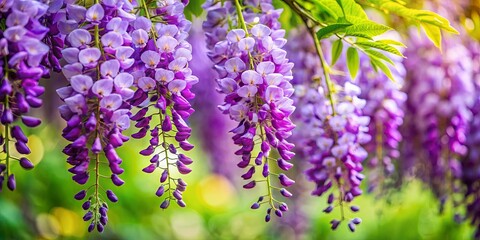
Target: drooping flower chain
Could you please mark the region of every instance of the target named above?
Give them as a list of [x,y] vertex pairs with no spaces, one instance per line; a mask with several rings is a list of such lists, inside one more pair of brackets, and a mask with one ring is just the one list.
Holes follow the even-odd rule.
[[186,40],[191,23],[183,15],[185,5],[180,0],[159,2],[157,7],[152,9],[143,3],[141,7],[146,13],[146,17],[140,17],[135,20],[131,34],[136,56],[140,58],[133,67],[133,72],[137,89],[132,99],[131,104],[141,109],[130,119],[136,121],[136,127],[141,129],[131,137],[139,139],[150,135],[150,144],[140,154],[151,157],[149,165],[142,170],[148,174],[158,170],[162,172],[160,178],[161,185],[156,192],[157,197],[166,196],[160,206],[163,210],[168,208],[171,201],[175,201],[180,207],[186,207],[182,195],[188,185],[180,178],[176,178],[173,172],[176,167],[180,174],[187,174],[192,171],[187,165],[191,164],[192,160],[180,151],[190,151],[194,146],[187,141],[191,134],[191,129],[186,122],[188,118],[194,111],[189,102],[195,95],[189,90],[198,80],[192,73],[187,63],[192,59],[191,46]]
[[[3,182],[7,180],[7,186],[12,192],[16,187],[15,177],[11,170],[12,163],[17,160],[24,169],[30,169],[35,166],[24,156],[32,152],[27,145],[28,139],[19,123],[20,119],[26,127],[35,127],[42,123],[39,119],[25,115],[33,108],[39,108],[42,104],[40,97],[44,92],[44,88],[39,85],[39,79],[43,76],[48,75],[48,69],[41,63],[49,50],[48,46],[41,42],[49,30],[39,22],[49,6],[37,1],[7,0],[0,3],[0,73],[1,77],[0,90],[0,121],[2,129],[0,136],[1,155],[0,160],[0,191],[2,190]],[[18,154],[11,152],[10,144],[14,144]]]
[[466,156],[468,149],[465,143],[468,124],[472,118],[471,108],[474,102],[475,90],[473,83],[471,62],[468,50],[462,43],[460,39],[454,38],[445,38],[443,43],[444,47],[443,54],[429,42],[421,37],[416,33],[412,32],[408,49],[404,52],[407,58],[404,62],[406,67],[408,80],[405,90],[409,97],[407,104],[405,137],[407,138],[405,152],[409,155],[405,157],[407,171],[413,172],[425,181],[431,188],[440,201],[440,211],[447,200],[453,200],[454,205],[460,204],[454,196],[460,189],[460,179],[462,175],[460,157]]
[[[362,145],[370,141],[371,137],[368,133],[369,117],[364,115],[362,111],[367,102],[359,97],[361,92],[359,87],[352,83],[350,78],[337,76],[333,78],[335,86],[333,97],[334,106],[332,106],[323,80],[321,63],[313,41],[306,31],[292,32],[288,49],[292,54],[292,58],[299,68],[294,68],[295,76],[301,79],[296,79],[294,101],[298,108],[293,117],[295,123],[298,127],[294,139],[299,151],[299,158],[310,163],[312,167],[306,171],[307,179],[315,183],[315,188],[311,195],[323,196],[328,194],[327,201],[328,206],[323,211],[328,214],[340,207],[341,218],[331,220],[331,228],[336,229],[347,218],[346,208],[355,198],[361,194],[360,183],[364,179],[362,162],[366,159],[368,154]],[[355,231],[356,225],[360,224],[360,218],[351,218],[348,225],[351,231]],[[350,212],[359,212],[359,206],[350,205]]]
[[62,57],[62,53],[61,52],[64,47],[64,43],[66,35],[78,27],[77,21],[73,19],[59,22],[59,20],[65,18],[66,11],[60,11],[64,5],[64,0],[53,0],[49,2],[49,6],[46,15],[42,19],[42,24],[50,29],[44,40],[45,43],[49,46],[50,50],[47,54],[47,58],[44,58],[43,64],[53,71],[57,72],[61,72],[61,66],[60,61]]
[[363,54],[360,55],[360,68],[356,80],[362,91],[360,98],[367,100],[363,111],[365,115],[371,118],[369,126],[369,134],[373,139],[364,145],[367,151],[371,153],[368,159],[367,167],[370,169],[368,180],[368,192],[373,191],[376,187],[380,191],[384,191],[394,182],[389,180],[395,170],[395,162],[400,156],[399,145],[403,138],[401,133],[400,128],[403,123],[405,103],[407,97],[405,93],[400,90],[403,84],[405,76],[405,70],[402,63],[396,58],[395,66],[392,71],[395,82],[390,79],[384,74],[376,71],[372,68],[368,58]]
[[[131,89],[134,79],[128,70],[134,61],[130,58],[134,50],[130,47],[131,39],[125,28],[136,17],[128,12],[133,9],[129,1],[121,1],[97,1],[92,5],[86,8],[82,5],[72,4],[65,4],[60,11],[65,12],[64,18],[59,19],[59,25],[67,22],[77,27],[67,35],[65,48],[62,52],[63,58],[67,63],[63,68],[63,73],[70,83],[68,87],[64,87],[56,90],[65,103],[59,110],[63,119],[67,120],[67,125],[62,134],[65,139],[72,142],[64,148],[63,152],[68,155],[67,162],[73,166],[69,171],[75,175],[71,178],[76,182],[83,185],[89,182],[90,175],[94,174],[93,184],[76,194],[74,199],[81,200],[87,199],[81,207],[88,212],[82,217],[86,221],[91,221],[88,230],[93,231],[96,227],[99,232],[103,231],[108,220],[107,215],[108,205],[102,198],[101,191],[105,191],[106,197],[112,202],[119,201],[112,190],[103,190],[101,178],[110,178],[114,185],[121,186],[125,182],[117,176],[125,172],[120,166],[122,160],[117,154],[116,149],[129,139],[121,133],[129,127],[130,106],[128,101],[135,93]],[[105,166],[109,167],[110,172],[108,177]]]
[[[220,108],[225,114],[229,114],[230,118],[240,124],[232,130],[234,143],[241,147],[235,154],[242,156],[242,161],[238,163],[238,167],[249,169],[241,177],[249,182],[242,187],[248,189],[253,188],[259,183],[266,183],[267,193],[259,198],[250,208],[257,209],[263,204],[269,204],[265,221],[270,221],[272,212],[280,218],[288,208],[286,203],[278,201],[274,195],[275,191],[288,198],[292,194],[284,188],[274,186],[272,178],[277,178],[283,187],[287,187],[295,183],[283,173],[275,173],[272,165],[277,165],[282,170],[289,170],[293,165],[288,162],[295,154],[290,150],[295,146],[286,140],[291,134],[294,127],[289,118],[294,109],[290,97],[293,93],[293,88],[289,82],[292,78],[291,70],[293,66],[286,58],[286,52],[281,49],[287,41],[283,38],[286,31],[279,29],[278,18],[281,10],[274,10],[270,1],[251,2],[234,0],[221,3],[209,1],[203,6],[209,11],[204,27],[207,35],[210,58],[214,61],[216,70],[219,74],[218,85],[220,92],[226,95],[225,102]],[[275,148],[278,152],[279,158],[274,160],[272,152]],[[253,180],[257,171],[261,171],[260,180]],[[260,151],[255,154],[254,147],[260,145]],[[228,18],[230,22],[230,28],[226,24]]]
[[461,160],[462,166],[463,200],[465,217],[458,216],[462,220],[465,218],[470,221],[470,224],[476,228],[475,234],[475,238],[480,238],[480,43],[467,37],[463,41],[463,45],[467,47],[471,55],[471,61],[473,73],[472,78],[475,85],[475,96],[474,103],[471,109],[472,113],[472,118],[468,128],[466,143],[469,149],[468,154]]

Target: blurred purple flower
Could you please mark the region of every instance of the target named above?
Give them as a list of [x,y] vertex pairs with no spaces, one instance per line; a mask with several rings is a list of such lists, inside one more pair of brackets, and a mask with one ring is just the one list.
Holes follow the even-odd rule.
[[[4,25],[0,31],[0,66],[0,78],[0,120],[3,131],[0,135],[1,152],[6,156],[0,160],[0,192],[4,181],[7,182],[7,186],[12,192],[16,187],[15,177],[11,170],[12,160],[17,160],[24,169],[31,169],[34,165],[26,158],[21,156],[32,152],[27,145],[28,139],[19,124],[20,119],[26,127],[37,127],[41,121],[36,118],[28,116],[32,108],[40,108],[43,103],[41,96],[45,90],[39,83],[40,78],[48,75],[49,69],[44,60],[50,50],[48,46],[42,42],[49,29],[41,25],[41,20],[44,16],[48,6],[38,1],[8,0],[1,3],[0,17]],[[11,144],[14,144],[16,151],[21,155],[16,157],[11,151]]]

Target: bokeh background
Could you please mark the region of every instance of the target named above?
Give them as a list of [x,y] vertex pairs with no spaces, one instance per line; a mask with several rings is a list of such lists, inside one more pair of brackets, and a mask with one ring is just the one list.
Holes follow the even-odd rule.
[[[156,174],[146,174],[141,171],[148,160],[138,154],[139,149],[147,144],[141,140],[131,140],[118,151],[124,160],[123,166],[127,170],[122,176],[126,183],[115,191],[120,200],[110,206],[108,226],[103,234],[87,233],[87,223],[83,222],[81,204],[73,199],[73,195],[82,189],[71,178],[65,158],[61,151],[66,144],[61,135],[63,124],[56,111],[59,101],[53,90],[64,81],[58,74],[51,79],[43,81],[48,90],[44,97],[46,111],[36,113],[45,117],[42,127],[28,130],[30,147],[34,155],[28,156],[36,166],[32,171],[25,171],[14,165],[18,188],[15,192],[5,191],[0,194],[0,239],[393,239],[471,239],[474,229],[466,223],[460,224],[453,220],[453,210],[448,208],[440,215],[438,203],[430,190],[417,180],[409,180],[400,187],[391,189],[380,196],[376,194],[364,195],[356,200],[361,209],[358,215],[363,221],[355,233],[351,233],[345,226],[331,232],[329,222],[332,216],[326,216],[322,211],[326,206],[324,199],[309,196],[310,185],[303,179],[302,170],[296,167],[297,197],[289,206],[294,206],[296,213],[289,213],[282,219],[275,218],[269,223],[265,223],[263,211],[249,210],[250,206],[265,189],[243,190],[236,165],[237,160],[231,153],[229,134],[220,130],[232,127],[219,118],[216,123],[206,121],[222,98],[208,94],[208,88],[214,88],[213,77],[206,82],[198,84],[196,91],[199,95],[206,94],[212,98],[199,98],[195,104],[197,112],[192,119],[194,132],[192,142],[197,147],[188,155],[195,161],[191,167],[194,171],[185,178],[189,185],[184,195],[188,208],[181,208],[173,205],[166,211],[159,208],[161,201],[154,195],[160,179]],[[458,9],[461,13],[455,26],[465,28],[460,34],[471,35],[475,40],[480,38],[479,1],[459,1],[458,6],[469,6]],[[385,16],[375,11],[368,11],[374,19],[395,27],[406,39],[408,30],[400,19]],[[282,16],[282,22],[287,29],[295,28],[296,21],[287,9]],[[195,62],[196,71],[208,70],[209,66],[202,65],[207,60],[201,59]],[[194,12],[199,10],[202,0],[191,0],[190,9]],[[422,1],[412,1],[410,6],[431,8],[432,4],[423,5]],[[219,148],[223,155],[211,154],[211,148]],[[193,26],[194,30],[201,28],[198,18]],[[195,41],[193,45],[201,49],[203,42]],[[192,35],[202,33],[193,31]],[[112,184],[105,180],[105,185]]]
[[[29,141],[36,155],[30,158],[38,165],[28,173],[17,166],[12,167],[17,176],[18,189],[14,192],[3,192],[0,198],[0,239],[296,239],[402,239],[470,239],[474,230],[467,224],[459,224],[453,221],[452,212],[448,209],[442,215],[438,215],[438,203],[430,192],[417,181],[408,182],[402,189],[396,189],[386,197],[378,198],[372,195],[366,195],[356,200],[358,205],[362,207],[358,215],[363,221],[354,234],[344,227],[332,232],[329,227],[329,221],[332,216],[326,216],[322,211],[326,206],[325,201],[306,195],[302,197],[301,208],[307,216],[304,234],[296,235],[292,224],[284,224],[276,218],[268,224],[263,221],[264,211],[249,210],[250,204],[265,190],[260,188],[250,191],[242,190],[240,183],[236,183],[223,176],[212,173],[207,154],[197,147],[190,156],[196,160],[192,167],[194,171],[185,178],[189,185],[184,197],[189,207],[185,208],[174,206],[165,211],[159,208],[161,202],[154,194],[159,182],[158,176],[142,173],[143,163],[149,160],[138,156],[137,152],[140,142],[130,140],[119,152],[123,157],[126,171],[122,176],[126,183],[115,191],[120,200],[115,204],[111,204],[109,215],[109,222],[104,233],[87,233],[87,223],[83,222],[81,204],[72,197],[81,187],[73,183],[60,148],[66,143],[61,140],[60,132],[52,123],[32,132]],[[232,161],[232,167],[236,167]]]

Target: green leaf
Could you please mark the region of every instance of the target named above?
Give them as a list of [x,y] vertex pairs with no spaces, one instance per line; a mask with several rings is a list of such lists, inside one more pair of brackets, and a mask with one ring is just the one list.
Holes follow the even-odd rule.
[[374,58],[376,59],[385,61],[392,65],[394,65],[394,62],[388,57],[382,53],[374,50],[368,49],[369,50],[365,50],[365,52],[369,58]]
[[188,5],[185,8],[185,14],[188,19],[191,20],[192,16],[197,16],[197,17],[201,15],[203,11],[202,5],[202,1],[190,1]]
[[390,27],[367,20],[361,23],[355,24],[346,28],[344,33],[348,36],[367,36],[370,38],[380,35],[391,29]]
[[331,54],[331,64],[332,66],[335,65],[335,64],[339,58],[343,50],[343,43],[341,39],[337,39],[332,45]]
[[314,0],[316,7],[320,8],[320,10],[325,12],[335,19],[339,18],[341,16],[337,15],[342,13],[342,9],[341,8],[336,1],[337,0]]
[[347,60],[347,67],[348,67],[352,80],[357,75],[359,67],[360,61],[358,53],[356,49],[351,47],[347,50],[347,56],[346,54]]
[[339,32],[343,30],[349,26],[351,26],[351,24],[349,23],[334,23],[336,24],[332,24],[320,29],[316,34],[318,39],[321,39],[326,38],[330,36],[335,33]]
[[384,39],[382,40],[377,40],[377,42],[385,43],[386,44],[398,46],[406,48],[406,45],[405,45],[401,42],[389,39]]
[[371,58],[371,63],[375,70],[376,69],[378,73],[378,69],[379,69],[391,80],[395,82],[396,81],[393,76],[390,69],[389,69],[387,65],[384,64],[384,63],[373,58]]
[[363,8],[353,0],[337,0],[338,5],[342,8],[342,11],[346,19],[349,20],[349,17],[354,17],[364,19],[368,19],[368,17]]
[[425,32],[428,38],[433,42],[435,46],[441,50],[441,47],[442,37],[440,28],[432,25],[423,24],[423,22],[421,25]]
[[404,57],[402,53],[397,49],[385,43],[378,41],[357,41],[356,44],[362,47],[369,47],[378,49],[394,54],[399,56]]
[[389,0],[367,0],[369,6],[372,6],[383,11],[387,13],[393,13],[405,18],[407,18],[414,21],[418,24],[423,24],[432,25],[451,33],[458,34],[458,31],[450,25],[450,22],[445,18],[433,12],[426,10],[421,10],[408,8],[401,4],[395,1]]

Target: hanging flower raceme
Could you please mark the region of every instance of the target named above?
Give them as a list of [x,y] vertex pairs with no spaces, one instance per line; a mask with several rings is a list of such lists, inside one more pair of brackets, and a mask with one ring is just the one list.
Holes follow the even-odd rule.
[[[6,181],[8,189],[15,190],[16,186],[15,176],[10,169],[15,160],[25,169],[32,169],[34,165],[24,156],[32,152],[27,145],[28,139],[20,125],[20,121],[27,127],[36,127],[42,122],[38,119],[27,115],[32,108],[39,108],[42,104],[40,97],[44,92],[44,88],[38,84],[41,76],[48,75],[48,69],[41,63],[49,49],[42,41],[49,30],[38,22],[45,13],[48,6],[38,1],[6,1],[0,3],[0,74],[1,78],[0,89],[0,122],[3,130],[0,136],[1,153],[0,162],[0,191],[2,190],[3,182]],[[10,144],[14,144],[17,153],[13,152]]]
[[407,167],[412,167],[414,172],[430,186],[441,202],[440,209],[447,200],[453,200],[455,206],[458,203],[454,196],[460,189],[460,181],[462,174],[461,164],[458,159],[467,154],[468,149],[465,145],[468,122],[473,118],[470,108],[474,102],[475,90],[473,83],[471,57],[469,51],[462,43],[461,38],[444,38],[443,54],[431,43],[417,34],[412,32],[409,47],[404,53],[407,58],[404,62],[406,67],[408,80],[405,88],[409,98],[407,102],[405,137],[406,150],[409,155],[405,158]]
[[474,80],[475,88],[475,95],[473,107],[471,109],[473,115],[472,120],[469,124],[468,131],[466,137],[466,144],[470,150],[463,160],[461,160],[462,168],[462,179],[464,195],[463,196],[463,202],[465,205],[465,217],[470,221],[471,225],[476,227],[475,238],[480,238],[480,44],[468,38],[469,39],[464,40],[464,46],[468,47],[470,53],[473,72],[472,80]]
[[59,108],[62,117],[67,123],[62,136],[71,143],[65,147],[63,151],[68,157],[67,162],[73,166],[69,171],[74,174],[73,180],[82,185],[88,184],[91,175],[93,175],[93,180],[91,185],[74,196],[76,200],[84,200],[82,207],[87,212],[82,219],[91,222],[88,228],[91,232],[96,227],[99,232],[103,231],[107,221],[108,204],[104,200],[101,190],[111,202],[119,201],[112,190],[103,190],[101,178],[110,178],[114,185],[121,186],[124,182],[119,177],[124,171],[120,166],[122,160],[117,154],[116,149],[129,139],[121,133],[129,127],[130,106],[128,100],[132,97],[134,92],[130,88],[135,80],[128,70],[134,61],[130,58],[134,50],[130,45],[133,38],[127,33],[126,28],[136,16],[126,13],[133,10],[129,0],[124,1],[103,1],[86,7],[82,5],[68,4],[63,5],[61,11],[65,13],[62,18],[58,18],[58,25],[68,23],[77,26],[66,37],[66,48],[62,50],[63,58],[67,63],[62,70],[69,82],[69,86],[58,89],[58,94],[66,104]]
[[68,20],[59,22],[59,20],[65,18],[66,11],[62,9],[64,2],[63,0],[54,0],[49,3],[48,9],[45,15],[42,19],[42,25],[48,27],[49,31],[44,40],[45,43],[49,46],[50,50],[47,54],[47,58],[44,58],[43,64],[48,68],[56,72],[61,72],[61,67],[60,60],[62,57],[62,50],[64,47],[65,36],[72,31],[78,27],[78,22],[75,20]]
[[[290,97],[293,93],[293,88],[289,82],[292,78],[291,70],[293,66],[286,57],[286,53],[282,48],[286,42],[284,38],[285,30],[279,29],[278,18],[280,11],[273,9],[270,1],[242,1],[234,0],[221,3],[209,1],[203,6],[209,11],[204,27],[207,33],[208,45],[210,50],[209,57],[213,60],[220,79],[217,80],[219,92],[225,94],[225,101],[219,108],[233,120],[238,122],[238,126],[232,130],[234,143],[242,148],[234,153],[242,157],[238,167],[248,170],[241,177],[249,182],[242,187],[246,189],[254,188],[258,184],[266,184],[267,193],[252,205],[252,209],[257,209],[263,204],[269,204],[265,220],[269,221],[273,212],[280,218],[288,208],[286,203],[278,201],[274,195],[275,191],[286,197],[292,196],[285,188],[295,183],[283,173],[278,173],[274,165],[278,165],[280,169],[286,171],[293,166],[289,161],[295,154],[290,150],[295,146],[286,140],[292,133],[294,126],[288,117],[295,111]],[[274,186],[274,179],[278,180],[281,187]],[[230,24],[233,28],[228,28],[227,19],[231,20]],[[273,152],[278,152],[279,158],[275,158]],[[255,151],[255,146],[259,146],[259,152]],[[255,175],[255,171],[262,174]]]
[[[228,131],[234,127],[234,123],[225,115],[220,112],[217,107],[223,100],[223,96],[216,91],[216,84],[215,79],[216,73],[213,67],[213,63],[208,59],[204,31],[192,29],[192,33],[188,40],[192,45],[192,51],[193,57],[192,61],[196,63],[191,65],[192,73],[198,77],[201,84],[196,84],[192,89],[196,96],[195,100],[192,104],[196,112],[193,116],[192,122],[196,123],[196,131],[203,148],[209,156],[211,161],[211,166],[212,172],[225,176],[230,180],[236,180],[237,168],[230,166],[235,158],[234,151],[235,145],[231,142],[224,141],[230,137]],[[215,126],[214,132],[211,128],[202,126]]]
[[393,81],[384,74],[373,69],[367,57],[363,54],[360,55],[360,68],[356,80],[362,90],[361,98],[366,100],[366,105],[363,110],[364,115],[371,117],[369,128],[369,134],[373,139],[364,145],[367,151],[371,153],[369,157],[367,166],[371,169],[369,173],[368,180],[369,184],[368,191],[371,191],[378,187],[381,192],[393,181],[388,181],[395,170],[395,162],[400,156],[399,145],[402,140],[402,135],[400,131],[400,127],[403,123],[404,111],[404,107],[407,97],[405,93],[400,90],[405,76],[405,70],[401,62],[396,58],[395,66],[392,70],[392,74],[396,81]]
[[[362,112],[367,102],[360,98],[361,89],[348,78],[336,76],[332,85],[332,93],[327,93],[328,89],[322,81],[322,69],[320,59],[316,52],[314,43],[306,31],[300,31],[291,35],[289,49],[298,70],[293,72],[301,79],[296,79],[294,101],[298,108],[293,118],[299,130],[295,134],[295,143],[298,147],[299,159],[310,162],[311,166],[306,172],[307,179],[316,184],[311,195],[320,196],[328,195],[327,200],[328,205],[323,211],[328,214],[339,208],[341,215],[340,219],[331,220],[331,228],[336,229],[342,221],[347,218],[346,209],[348,205],[351,212],[359,212],[359,206],[350,205],[354,198],[362,194],[360,183],[364,179],[362,162],[367,158],[368,152],[361,146],[372,140],[367,130],[371,119]],[[358,218],[351,218],[348,225],[351,231],[355,231],[356,226],[362,221]]]
[[133,28],[130,32],[134,46],[135,56],[139,56],[140,60],[135,61],[132,72],[135,77],[135,85],[138,89],[131,100],[131,104],[138,107],[139,111],[130,118],[136,122],[135,126],[140,130],[131,137],[139,139],[149,134],[151,143],[139,153],[151,157],[149,165],[144,168],[143,172],[150,173],[161,170],[160,180],[161,184],[155,194],[159,197],[166,196],[160,206],[163,210],[168,208],[171,201],[175,201],[181,208],[186,206],[182,194],[186,189],[186,183],[180,178],[176,178],[172,171],[176,168],[180,174],[188,174],[192,170],[187,166],[193,163],[191,159],[181,152],[191,150],[194,146],[187,141],[191,134],[191,129],[186,123],[188,118],[194,111],[189,102],[195,96],[190,90],[193,84],[197,83],[198,79],[194,76],[188,64],[192,59],[191,46],[186,40],[191,23],[183,15],[185,5],[180,1],[161,1],[156,8],[151,9],[145,5],[140,6],[146,13],[146,17],[138,17],[133,23]]

